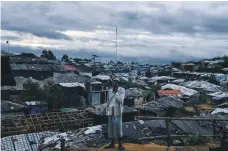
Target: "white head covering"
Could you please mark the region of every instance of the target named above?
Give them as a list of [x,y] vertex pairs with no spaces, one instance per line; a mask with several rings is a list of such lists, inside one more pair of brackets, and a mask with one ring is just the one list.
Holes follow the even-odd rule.
[[113,81],[117,81],[120,82],[119,78],[114,78]]

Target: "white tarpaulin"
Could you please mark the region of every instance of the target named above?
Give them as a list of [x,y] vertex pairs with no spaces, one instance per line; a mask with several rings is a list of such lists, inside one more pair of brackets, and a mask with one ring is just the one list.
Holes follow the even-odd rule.
[[110,76],[106,75],[98,75],[91,78],[93,78],[93,79],[106,80],[110,80]]
[[85,85],[82,83],[75,82],[73,83],[60,83],[58,84],[64,87],[83,87],[85,90]]
[[184,95],[191,96],[197,93],[198,91],[191,89],[181,86],[173,84],[167,84],[163,86],[162,87],[163,91],[165,89],[180,90]]

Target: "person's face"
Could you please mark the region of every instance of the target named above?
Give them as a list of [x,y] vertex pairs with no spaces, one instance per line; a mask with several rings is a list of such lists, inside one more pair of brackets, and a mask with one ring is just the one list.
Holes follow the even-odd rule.
[[119,86],[118,81],[113,81],[113,87],[118,87]]

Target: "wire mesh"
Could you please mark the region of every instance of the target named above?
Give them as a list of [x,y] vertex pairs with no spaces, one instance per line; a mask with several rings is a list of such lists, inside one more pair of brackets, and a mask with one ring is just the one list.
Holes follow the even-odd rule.
[[74,130],[80,128],[88,127],[93,125],[93,119],[89,117],[87,111],[81,110],[83,111],[69,112],[54,112],[37,115],[22,116],[18,116],[14,118],[9,118],[1,119],[2,121],[1,130],[2,134],[1,143],[1,151],[36,151],[38,147],[39,140],[43,137],[49,137],[65,131]]

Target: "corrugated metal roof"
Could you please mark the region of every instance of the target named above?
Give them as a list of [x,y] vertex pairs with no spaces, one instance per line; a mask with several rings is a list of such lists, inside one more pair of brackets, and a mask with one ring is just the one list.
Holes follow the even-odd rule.
[[52,71],[53,69],[53,65],[49,64],[10,64],[12,70],[23,70],[23,71],[27,70],[42,71]]
[[[147,121],[139,120],[141,121],[125,122],[122,124],[123,128],[123,135],[125,138],[125,142],[128,143],[136,142],[144,144],[150,144],[150,140],[139,140],[139,138],[166,135],[166,127],[165,120],[145,120]],[[108,143],[109,142],[106,136],[108,132],[108,124],[103,124],[105,125],[100,125],[79,129],[76,131],[69,132],[66,136],[66,133],[62,133],[67,143],[71,142],[71,148],[85,148],[89,146],[97,147]],[[196,121],[176,120],[172,120],[170,125],[171,135],[187,135],[185,134],[193,135],[197,134],[204,135],[213,135],[213,130],[211,122],[203,121]],[[62,137],[53,137],[49,137],[45,139],[47,141],[42,141],[41,146],[45,148],[46,150],[56,148],[59,146],[59,141],[57,144],[56,141]]]

